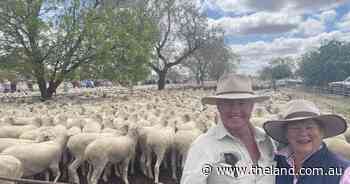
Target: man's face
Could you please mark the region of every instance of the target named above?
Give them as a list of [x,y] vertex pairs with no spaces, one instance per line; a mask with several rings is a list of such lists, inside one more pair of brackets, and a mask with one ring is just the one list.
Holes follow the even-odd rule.
[[287,137],[289,144],[293,151],[297,153],[298,154],[307,155],[317,150],[320,146],[322,142],[323,135],[321,130],[317,123],[312,120],[303,120],[305,121],[295,123],[291,123],[287,125]]
[[230,132],[237,132],[241,130],[243,128],[249,126],[249,120],[253,109],[254,103],[254,102],[247,100],[218,100],[217,102],[217,106],[222,122],[226,129]]

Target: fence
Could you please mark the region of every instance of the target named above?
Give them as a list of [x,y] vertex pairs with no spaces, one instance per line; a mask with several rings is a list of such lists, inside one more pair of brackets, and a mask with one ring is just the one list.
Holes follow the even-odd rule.
[[350,96],[350,87],[344,87],[340,86],[334,87],[315,87],[303,86],[302,88],[306,91],[311,93],[322,94],[330,94],[343,96],[347,97]]
[[[0,181],[5,181],[14,182],[21,184],[72,184],[74,183],[70,183],[54,182],[47,181],[35,180],[30,179],[16,178],[12,178],[4,177],[0,176]],[[1,183],[3,182],[0,182]]]
[[[128,88],[116,87],[106,87],[92,88],[72,89],[68,92],[58,91],[53,97],[75,97],[82,96],[90,94],[93,94],[99,97],[102,97],[109,94],[132,94],[147,90],[156,90],[158,86],[154,85],[143,85],[139,86],[136,86],[132,89]],[[39,100],[40,98],[40,93],[38,92],[25,94],[15,92],[17,93],[4,93],[0,94],[0,102],[2,103],[25,102]],[[216,87],[216,82],[207,82],[202,85],[190,84],[168,84],[166,87],[167,90],[178,90],[195,89],[214,90]]]

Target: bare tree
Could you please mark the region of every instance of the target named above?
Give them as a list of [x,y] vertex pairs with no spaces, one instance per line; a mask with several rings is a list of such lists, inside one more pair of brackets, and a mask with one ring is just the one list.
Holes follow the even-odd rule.
[[204,80],[208,79],[212,80],[216,80],[225,72],[232,72],[235,68],[239,61],[239,57],[235,54],[232,51],[229,47],[225,45],[224,40],[224,36],[222,32],[218,30],[213,30],[208,33],[210,36],[207,37],[207,41],[198,49],[194,52],[195,53],[182,64],[189,68],[194,76],[196,80],[197,84],[202,85]]
[[155,49],[155,56],[154,61],[149,65],[158,75],[158,89],[161,90],[165,88],[165,82],[167,73],[171,67],[179,64],[194,53],[194,51],[200,47],[204,40],[204,31],[207,26],[207,20],[205,16],[201,15],[196,6],[192,1],[174,0],[149,0],[149,12],[155,21],[159,31],[154,49]]

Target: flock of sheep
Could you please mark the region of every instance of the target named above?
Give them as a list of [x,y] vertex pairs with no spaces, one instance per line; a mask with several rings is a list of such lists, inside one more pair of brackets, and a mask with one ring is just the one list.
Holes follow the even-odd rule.
[[[190,90],[172,90],[160,91],[145,90],[126,96],[111,96],[102,100],[86,100],[62,97],[59,101],[51,101],[40,103],[16,103],[0,104],[0,176],[11,178],[28,178],[40,174],[45,174],[46,180],[50,180],[50,172],[54,182],[63,180],[63,175],[67,174],[69,182],[82,183],[97,184],[100,179],[109,180],[112,171],[127,184],[129,183],[128,176],[133,175],[137,170],[147,177],[153,179],[155,183],[159,183],[160,166],[163,165],[171,170],[172,178],[177,181],[183,167],[187,152],[191,144],[198,136],[207,131],[210,127],[215,125],[217,116],[215,107],[203,107],[200,102],[201,97],[208,95],[214,91]],[[290,100],[290,96],[280,93],[274,93],[269,101],[256,105],[251,121],[256,126],[260,126],[268,119],[278,118],[278,114],[283,104]],[[326,140],[333,150],[345,156],[350,154],[350,148],[343,137]],[[12,183],[5,181],[0,181],[0,183]]]

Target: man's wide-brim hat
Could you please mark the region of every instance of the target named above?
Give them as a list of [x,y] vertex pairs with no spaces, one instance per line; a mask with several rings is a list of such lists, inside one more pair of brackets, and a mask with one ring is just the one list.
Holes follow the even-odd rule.
[[212,96],[208,96],[201,99],[202,103],[205,104],[216,105],[217,100],[248,100],[256,102],[261,102],[270,98],[267,96],[263,96],[255,94],[252,88],[252,83],[250,78],[246,76],[242,75],[232,74],[227,74],[220,77],[220,78],[217,84],[216,94]]
[[315,104],[309,101],[305,100],[293,100],[286,104],[286,109],[281,120],[273,120],[265,122],[263,126],[267,134],[277,141],[284,143],[288,143],[286,135],[287,125],[291,123],[299,122],[301,121],[306,123],[310,123],[310,121],[304,121],[310,119],[314,120],[314,122],[318,123],[323,130],[324,138],[332,137],[340,134],[346,131],[347,127],[346,120],[340,116],[333,114],[327,114],[321,115],[320,111]]

